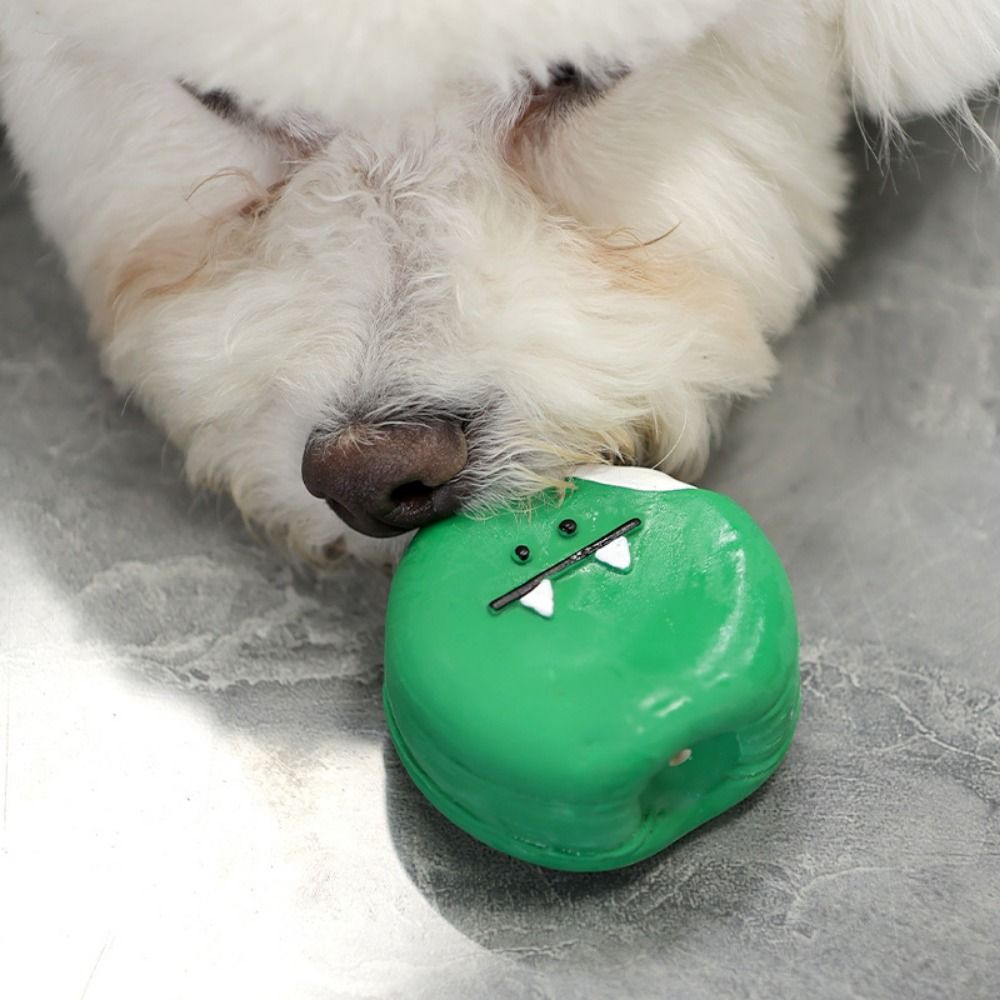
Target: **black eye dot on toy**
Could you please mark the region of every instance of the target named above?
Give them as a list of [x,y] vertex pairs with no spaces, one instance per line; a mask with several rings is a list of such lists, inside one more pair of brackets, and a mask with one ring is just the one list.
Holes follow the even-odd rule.
[[558,529],[563,535],[570,536],[574,535],[577,530],[577,523],[571,519],[565,519],[558,524]]
[[527,562],[529,559],[531,554],[528,546],[522,544],[517,546],[516,546],[513,552],[513,557],[516,562],[523,563]]

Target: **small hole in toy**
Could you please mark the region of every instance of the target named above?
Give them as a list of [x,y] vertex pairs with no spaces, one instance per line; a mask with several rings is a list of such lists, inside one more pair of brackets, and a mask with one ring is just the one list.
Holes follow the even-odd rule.
[[740,760],[740,745],[734,733],[722,733],[692,744],[664,760],[659,770],[653,774],[640,795],[640,807],[645,816],[657,816],[664,813],[692,808],[693,804],[724,784]]
[[527,562],[530,557],[530,550],[528,546],[522,544],[515,547],[513,554],[515,561],[522,563]]

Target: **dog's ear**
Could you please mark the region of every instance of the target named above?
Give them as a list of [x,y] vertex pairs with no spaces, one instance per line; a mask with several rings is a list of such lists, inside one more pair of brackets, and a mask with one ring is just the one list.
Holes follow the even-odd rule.
[[867,111],[891,123],[906,115],[939,114],[962,109],[968,96],[991,85],[1000,73],[1000,4],[995,0],[926,0],[920,3],[900,3],[896,0],[845,0],[842,25],[844,54],[847,64],[847,75],[858,103]]

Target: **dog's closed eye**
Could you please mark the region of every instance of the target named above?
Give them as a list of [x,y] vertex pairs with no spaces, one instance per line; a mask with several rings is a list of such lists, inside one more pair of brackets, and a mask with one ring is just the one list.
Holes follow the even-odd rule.
[[531,143],[543,138],[549,128],[568,118],[577,110],[592,104],[598,100],[618,81],[628,75],[628,68],[619,64],[585,71],[573,63],[561,62],[549,65],[546,79],[531,79],[527,96],[511,129],[508,142],[508,158],[515,163],[519,161],[523,142]]
[[550,85],[557,88],[581,88],[585,86],[587,81],[575,65],[568,63],[560,63],[550,69]]
[[529,112],[558,112],[566,110],[580,102],[589,102],[595,100],[629,72],[626,67],[618,65],[585,71],[571,63],[558,63],[549,67],[548,79],[534,82],[529,103]]

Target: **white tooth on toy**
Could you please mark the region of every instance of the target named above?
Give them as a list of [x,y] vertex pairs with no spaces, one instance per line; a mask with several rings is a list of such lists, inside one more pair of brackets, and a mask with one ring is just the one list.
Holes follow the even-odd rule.
[[620,536],[598,549],[594,554],[596,559],[618,570],[627,570],[631,564],[631,555],[629,541],[624,536]]
[[551,618],[554,610],[554,591],[550,579],[543,579],[536,587],[520,598],[520,603],[545,618]]

